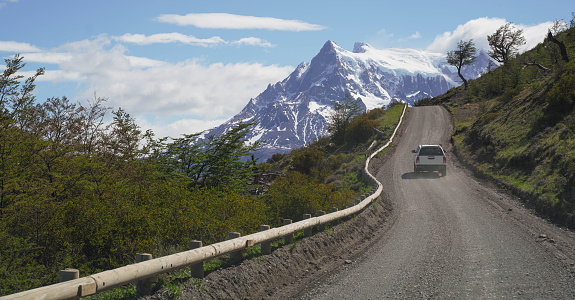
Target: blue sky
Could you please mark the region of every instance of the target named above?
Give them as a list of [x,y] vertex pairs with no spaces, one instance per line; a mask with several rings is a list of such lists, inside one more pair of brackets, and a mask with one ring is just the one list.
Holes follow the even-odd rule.
[[218,125],[237,113],[267,86],[283,79],[300,63],[311,61],[327,40],[332,40],[345,49],[352,50],[355,42],[366,42],[377,48],[412,48],[444,53],[452,49],[459,40],[473,38],[479,48],[487,48],[486,36],[508,21],[523,29],[529,48],[542,41],[550,23],[558,19],[569,21],[575,8],[571,0],[523,1],[377,1],[373,0],[337,1],[292,0],[288,1],[211,1],[79,0],[0,0],[0,56],[7,59],[18,53],[25,57],[27,75],[40,66],[48,71],[39,80],[36,93],[39,102],[49,97],[66,97],[82,102],[97,96],[108,98],[108,106],[121,107],[133,116],[144,130],[151,129],[160,137],[198,132]]

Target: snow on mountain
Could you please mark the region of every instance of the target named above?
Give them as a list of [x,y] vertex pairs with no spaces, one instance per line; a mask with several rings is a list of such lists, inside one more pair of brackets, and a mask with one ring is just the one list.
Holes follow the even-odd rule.
[[[223,133],[240,122],[256,121],[258,125],[253,128],[247,137],[249,142],[264,141],[264,146],[255,154],[265,159],[278,152],[286,152],[310,143],[316,139],[327,135],[327,123],[335,101],[342,99],[346,93],[361,99],[365,109],[371,109],[388,105],[391,101],[399,101],[413,104],[419,99],[436,96],[460,84],[456,69],[447,63],[443,54],[411,49],[377,49],[365,43],[356,43],[352,52],[345,50],[332,41],[327,41],[319,52],[309,63],[303,62],[284,80],[268,86],[261,94],[249,101],[242,111],[225,123],[208,131],[206,135]],[[462,71],[467,80],[476,78],[484,72],[490,59],[486,54],[481,52],[474,65],[466,66]]]

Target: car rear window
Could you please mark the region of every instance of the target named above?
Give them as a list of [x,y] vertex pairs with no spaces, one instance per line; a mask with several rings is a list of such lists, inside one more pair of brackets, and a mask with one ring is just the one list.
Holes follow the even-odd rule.
[[419,153],[420,156],[443,156],[443,153],[441,149],[437,147],[422,147]]

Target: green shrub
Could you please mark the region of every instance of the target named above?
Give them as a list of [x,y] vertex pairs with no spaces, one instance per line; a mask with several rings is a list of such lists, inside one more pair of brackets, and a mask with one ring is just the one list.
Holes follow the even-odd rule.
[[571,111],[574,105],[575,101],[575,62],[571,61],[567,66],[564,72],[560,76],[559,80],[555,83],[547,95],[547,101],[551,109],[555,111],[560,112],[567,113]]
[[379,123],[377,121],[373,120],[366,116],[361,116],[353,119],[348,126],[345,135],[345,142],[349,144],[357,144],[366,142],[370,137],[374,134],[373,129],[377,127]]
[[292,151],[292,166],[295,171],[305,174],[311,174],[312,169],[320,162],[324,159],[325,153],[317,147],[310,146],[306,146]]
[[269,193],[265,195],[267,205],[269,208],[270,214],[276,221],[278,225],[285,218],[294,220],[294,222],[302,219],[305,213],[314,215],[319,210],[329,211],[333,206],[340,209],[345,207],[353,197],[354,193],[348,190],[341,191],[335,190],[332,185],[314,183],[309,176],[295,171],[289,173],[286,178],[281,178],[275,181],[270,188]]

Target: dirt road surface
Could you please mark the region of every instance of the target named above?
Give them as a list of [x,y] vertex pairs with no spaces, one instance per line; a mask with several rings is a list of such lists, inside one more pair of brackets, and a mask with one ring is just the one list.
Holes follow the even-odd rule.
[[[414,175],[412,150],[419,144],[441,143],[449,152],[452,123],[449,113],[440,107],[409,108],[392,150],[384,158],[373,161],[369,168],[384,185],[384,195],[355,217],[293,244],[274,249],[272,254],[258,257],[210,273],[202,280],[184,279],[179,299],[465,299],[575,299],[575,236],[572,232],[558,228],[534,215],[522,206],[519,200],[489,183],[477,180],[460,166],[452,153],[448,152],[448,175],[441,178],[437,173]],[[168,287],[144,299],[173,299],[174,295]]]
[[413,170],[413,155],[410,151],[420,144],[441,144],[451,151],[449,140],[452,129],[451,119],[447,111],[440,107],[418,107],[409,109],[395,153],[378,172],[377,177],[383,184],[385,192],[394,205],[394,220],[390,230],[350,266],[331,276],[319,286],[304,295],[304,299],[518,299],[575,299],[575,287],[573,261],[575,254],[575,238],[571,232],[558,228],[532,215],[512,196],[498,191],[487,183],[479,182],[458,165],[453,154],[449,152],[447,177],[440,177],[437,173],[414,175]]

